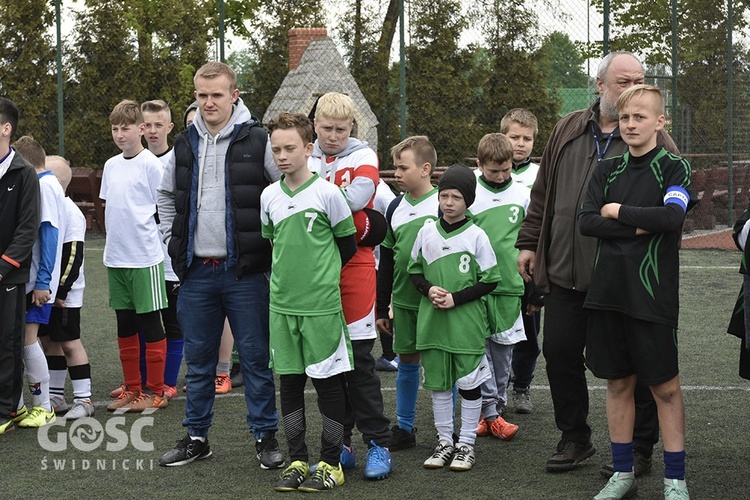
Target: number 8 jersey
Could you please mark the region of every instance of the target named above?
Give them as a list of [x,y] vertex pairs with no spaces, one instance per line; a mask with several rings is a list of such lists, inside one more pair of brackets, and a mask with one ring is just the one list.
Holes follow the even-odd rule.
[[[408,269],[409,274],[423,274],[428,282],[452,292],[457,292],[478,283],[496,283],[501,279],[494,251],[486,233],[470,221],[460,228],[450,233],[444,232],[439,220],[426,222],[417,235]],[[426,296],[421,297],[417,323],[417,350],[436,349],[458,354],[481,354],[485,352],[485,340],[489,333],[489,329],[486,308],[483,300],[475,300],[447,310],[437,309]]]

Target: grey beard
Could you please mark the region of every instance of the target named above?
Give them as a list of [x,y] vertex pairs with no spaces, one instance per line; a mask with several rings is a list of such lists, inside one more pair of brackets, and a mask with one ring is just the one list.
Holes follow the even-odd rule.
[[600,114],[606,118],[613,121],[619,121],[619,114],[617,110],[616,103],[608,99],[603,95],[600,101]]

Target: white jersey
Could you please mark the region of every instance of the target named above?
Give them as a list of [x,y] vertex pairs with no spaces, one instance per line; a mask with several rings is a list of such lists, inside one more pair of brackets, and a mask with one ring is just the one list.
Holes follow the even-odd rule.
[[116,268],[145,268],[153,266],[165,260],[162,245],[155,217],[156,211],[156,190],[162,179],[164,168],[161,162],[149,151],[145,149],[134,157],[127,159],[121,154],[109,159],[105,164],[100,194],[100,198],[106,201],[105,222],[107,233],[103,260],[105,266]]
[[[63,244],[71,242],[85,241],[86,225],[86,218],[77,205],[67,196],[64,201],[65,210],[65,222],[66,228],[64,237],[62,239]],[[84,262],[82,262],[78,277],[69,291],[65,300],[66,307],[79,308],[83,306],[83,297],[85,285],[84,268]],[[62,278],[64,280],[66,270],[61,268]]]
[[521,184],[526,187],[530,189],[533,185],[536,179],[539,169],[539,165],[535,163],[531,162],[526,165],[518,169],[514,169],[511,174],[512,179],[516,182]]
[[[58,230],[58,236],[49,288],[52,294],[48,303],[53,303],[60,280],[60,263],[62,256],[63,237],[65,232],[65,207],[64,203],[65,197],[62,187],[57,178],[49,171],[44,171],[39,177],[41,212],[40,224],[47,223]],[[32,248],[32,259],[30,271],[30,279],[26,286],[26,294],[34,290],[40,265],[41,253],[40,241],[38,237]]]
[[[385,216],[388,207],[395,198],[396,196],[388,185],[380,178],[376,190],[373,208]],[[378,245],[372,250],[375,258],[375,264],[377,270],[379,266],[380,245]]]
[[[162,247],[164,258],[164,263],[165,281],[178,282],[179,279],[173,269],[171,258],[168,253],[167,245],[162,240]],[[174,151],[171,147],[167,152],[157,157],[162,163],[165,169],[174,153]]]

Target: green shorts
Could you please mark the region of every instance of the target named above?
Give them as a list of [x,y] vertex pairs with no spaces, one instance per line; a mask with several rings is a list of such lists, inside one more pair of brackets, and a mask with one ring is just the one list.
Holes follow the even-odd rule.
[[439,391],[452,390],[455,384],[461,389],[469,390],[478,387],[492,376],[488,361],[485,354],[455,354],[437,349],[421,350],[421,361],[424,371],[424,380],[423,387],[428,390]]
[[521,311],[521,296],[499,295],[488,294],[482,298],[486,304],[488,316],[490,333],[494,334],[506,331],[513,327],[516,322]]
[[271,311],[269,320],[270,338],[270,366],[277,374],[284,375],[306,373],[309,377],[319,379],[326,378],[353,370],[352,349],[343,313],[319,316],[298,316],[281,314]]
[[163,262],[147,268],[107,268],[110,297],[109,304],[112,309],[119,310],[135,310],[137,314],[147,313],[167,308],[168,306]]
[[419,352],[416,347],[417,341],[417,321],[418,311],[409,309],[401,308],[394,305],[392,308],[393,312],[393,320],[392,324],[394,337],[393,340],[393,352],[399,354],[410,354]]

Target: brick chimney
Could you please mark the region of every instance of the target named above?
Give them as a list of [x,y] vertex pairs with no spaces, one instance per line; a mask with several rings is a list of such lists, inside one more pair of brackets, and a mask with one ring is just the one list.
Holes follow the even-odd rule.
[[289,69],[290,71],[298,67],[303,54],[312,41],[325,39],[327,36],[327,28],[308,28],[293,28],[288,31],[289,43]]

